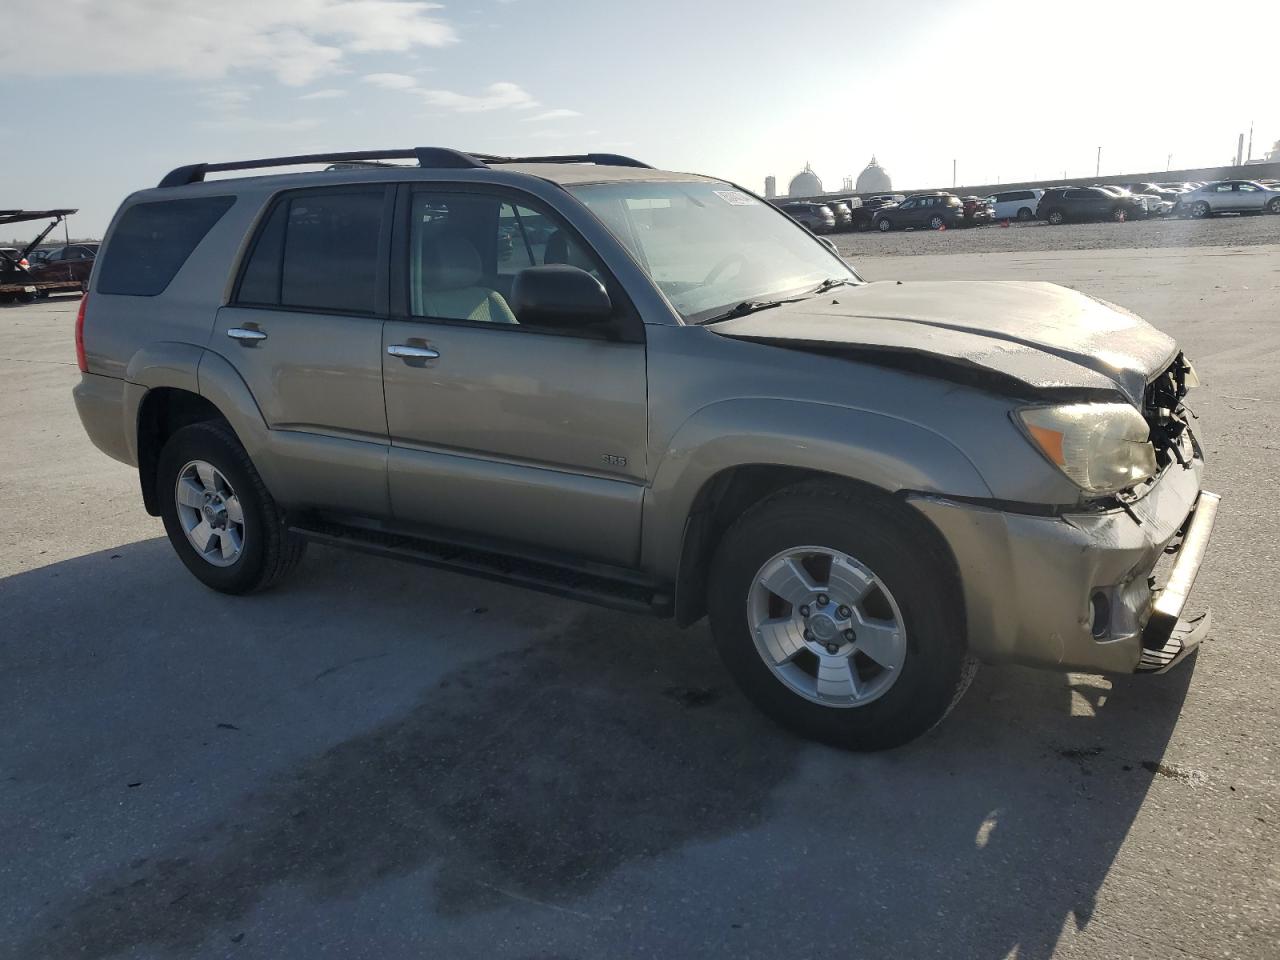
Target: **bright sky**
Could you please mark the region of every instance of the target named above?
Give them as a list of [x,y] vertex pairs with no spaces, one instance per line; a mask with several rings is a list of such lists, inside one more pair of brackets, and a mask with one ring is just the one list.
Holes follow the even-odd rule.
[[1092,174],[1099,144],[1104,174],[1174,167],[1224,163],[1253,120],[1255,158],[1280,137],[1280,75],[1275,60],[1275,0],[1238,0],[1219,6],[1179,0],[878,0],[640,0],[475,0],[436,3],[406,0],[60,0],[52,6],[0,0],[0,90],[0,207],[79,206],[72,234],[99,235],[122,197],[183,163],[330,150],[443,145],[495,154],[622,151],[660,167],[717,174],[759,190],[770,172],[785,184],[808,160],[830,190],[876,155],[900,188],[950,183],[952,158],[957,158],[960,184]]

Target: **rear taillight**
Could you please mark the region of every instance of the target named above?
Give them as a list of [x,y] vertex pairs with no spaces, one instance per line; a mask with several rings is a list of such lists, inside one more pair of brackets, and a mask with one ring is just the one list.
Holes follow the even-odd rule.
[[75,346],[77,362],[79,369],[82,373],[88,373],[88,367],[84,344],[84,328],[85,316],[88,294],[82,296],[79,306],[75,326]]

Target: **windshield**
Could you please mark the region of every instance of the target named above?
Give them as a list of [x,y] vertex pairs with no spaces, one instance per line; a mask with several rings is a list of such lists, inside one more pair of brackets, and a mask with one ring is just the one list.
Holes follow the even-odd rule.
[[623,182],[574,186],[570,189],[625,245],[686,322],[698,323],[748,301],[769,301],[809,292],[828,279],[857,282],[856,274],[803,228],[780,211],[722,182]]

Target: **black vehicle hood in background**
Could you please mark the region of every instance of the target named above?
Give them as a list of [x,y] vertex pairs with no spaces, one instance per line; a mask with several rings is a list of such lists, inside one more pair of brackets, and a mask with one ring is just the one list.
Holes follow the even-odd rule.
[[1119,394],[1140,407],[1148,380],[1167,367],[1178,353],[1175,341],[1125,309],[1052,283],[1017,281],[882,281],[835,289],[830,293],[709,325],[707,329],[726,337],[840,354],[1024,396]]

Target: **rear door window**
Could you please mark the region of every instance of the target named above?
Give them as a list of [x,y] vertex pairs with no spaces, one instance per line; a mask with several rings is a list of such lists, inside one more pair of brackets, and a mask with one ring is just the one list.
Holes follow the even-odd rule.
[[383,186],[372,189],[328,190],[289,195],[279,200],[261,228],[243,272],[236,299],[239,304],[363,314],[373,314],[385,193]]
[[126,210],[113,231],[110,244],[104,255],[96,288],[99,293],[138,296],[154,296],[162,293],[199,243],[236,200],[230,196],[179,199],[138,203]]

